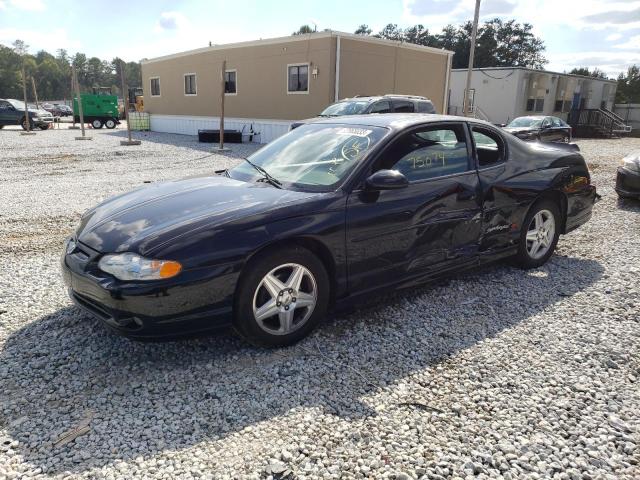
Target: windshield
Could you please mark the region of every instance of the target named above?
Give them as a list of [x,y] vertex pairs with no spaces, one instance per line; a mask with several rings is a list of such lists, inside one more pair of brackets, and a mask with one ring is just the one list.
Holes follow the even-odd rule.
[[24,111],[25,109],[25,104],[19,100],[9,99],[6,101],[9,102],[12,106],[18,110],[20,110]]
[[532,117],[521,117],[515,119],[506,126],[509,127],[540,127],[544,118]]
[[324,110],[319,116],[330,116],[353,115],[360,114],[364,112],[368,106],[370,102],[366,101],[343,101],[331,105]]
[[[385,128],[368,126],[331,124],[308,124],[295,129],[270,143],[249,157],[250,162],[262,168],[285,187],[290,187],[313,191],[329,191],[343,181],[361,160],[365,154],[389,131]],[[244,162],[227,172],[231,177],[243,181],[256,181],[264,177],[249,162]]]

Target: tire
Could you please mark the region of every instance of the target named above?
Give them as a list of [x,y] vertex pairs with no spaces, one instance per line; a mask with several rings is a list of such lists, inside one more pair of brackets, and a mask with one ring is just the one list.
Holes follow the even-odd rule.
[[98,119],[94,119],[91,123],[92,127],[95,129],[100,129],[103,127],[103,123],[102,120]]
[[[553,253],[558,241],[561,216],[560,207],[554,202],[546,199],[537,202],[531,207],[523,223],[518,247],[518,251],[515,257],[516,263],[522,268],[527,269],[536,268],[546,263]],[[542,226],[541,230],[536,230],[536,221],[539,227]],[[552,222],[548,225],[543,225],[548,221]]]
[[[258,257],[246,266],[239,282],[234,299],[234,329],[249,342],[258,346],[274,347],[290,345],[300,340],[310,333],[326,314],[329,301],[330,281],[324,265],[313,253],[299,246],[286,246]],[[262,319],[255,314],[263,310]]]
[[116,126],[116,121],[113,119],[110,118],[106,120],[104,124],[107,129],[114,129]]
[[[21,120],[21,123],[20,123],[23,130],[27,131],[28,130],[27,126],[27,122],[25,117],[24,116]],[[32,127],[31,123],[29,126],[30,127]]]

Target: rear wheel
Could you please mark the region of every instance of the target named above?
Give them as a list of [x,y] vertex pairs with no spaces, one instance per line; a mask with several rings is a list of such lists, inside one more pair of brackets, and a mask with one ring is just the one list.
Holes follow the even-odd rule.
[[94,119],[91,123],[91,124],[94,129],[98,129],[102,128],[103,124],[103,122],[99,119]]
[[266,254],[251,263],[242,278],[235,297],[234,314],[234,327],[245,339],[254,344],[262,346],[281,346],[293,344],[307,335],[326,314],[329,298],[329,279],[325,268],[318,258],[306,249],[296,246],[291,246]]
[[[28,129],[27,121],[26,118],[23,117],[21,121],[21,126],[23,130],[27,131]],[[29,125],[29,127],[32,127],[32,125]]]
[[115,120],[110,118],[111,119],[107,119],[104,124],[107,129],[114,129],[116,126],[116,122]]
[[521,233],[516,260],[521,267],[526,269],[531,268],[536,268],[544,264],[550,257],[555,249],[559,236],[559,230],[561,213],[556,203],[550,200],[544,200],[535,203],[530,210],[525,219]]

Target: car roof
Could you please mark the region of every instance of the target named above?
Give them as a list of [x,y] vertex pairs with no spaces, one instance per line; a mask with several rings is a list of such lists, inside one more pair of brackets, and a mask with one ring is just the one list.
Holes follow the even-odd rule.
[[402,100],[407,100],[427,102],[431,102],[431,100],[425,97],[410,95],[390,94],[385,95],[369,96],[359,96],[344,98],[335,103],[339,103],[349,101],[366,101],[371,102],[383,99],[393,100],[391,99]]
[[387,114],[375,114],[355,115],[332,117],[320,120],[313,124],[336,124],[376,126],[394,129],[402,129],[416,125],[428,123],[448,122],[452,121],[463,122],[468,122],[480,125],[492,126],[490,123],[473,118],[447,115],[413,113],[391,113]]

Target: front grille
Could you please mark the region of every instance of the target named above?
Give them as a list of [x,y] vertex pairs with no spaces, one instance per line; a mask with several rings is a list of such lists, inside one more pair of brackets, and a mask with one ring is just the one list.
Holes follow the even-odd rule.
[[104,320],[112,319],[112,317],[101,305],[87,297],[80,295],[76,292],[72,292],[73,297],[76,302],[87,310]]

